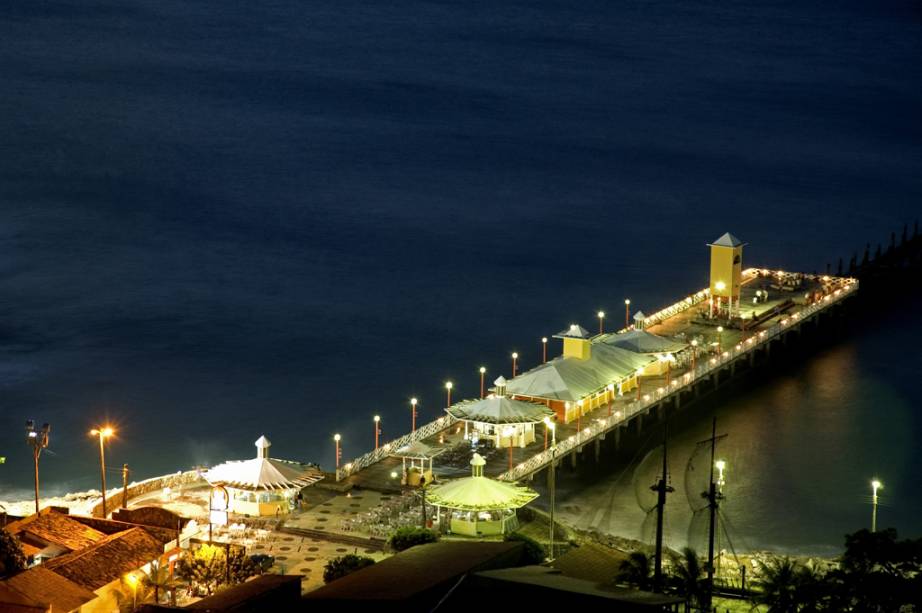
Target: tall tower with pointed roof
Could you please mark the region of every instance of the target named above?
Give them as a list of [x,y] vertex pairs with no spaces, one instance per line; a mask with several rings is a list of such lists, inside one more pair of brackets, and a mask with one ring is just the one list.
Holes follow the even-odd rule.
[[720,314],[723,305],[727,305],[727,312],[732,313],[734,308],[738,309],[742,282],[742,251],[745,244],[728,232],[709,245],[711,252],[710,277],[711,309],[711,315]]

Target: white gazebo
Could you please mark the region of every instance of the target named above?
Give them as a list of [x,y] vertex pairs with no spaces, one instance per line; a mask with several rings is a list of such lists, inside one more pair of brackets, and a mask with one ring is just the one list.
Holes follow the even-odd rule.
[[472,476],[453,480],[446,483],[430,487],[426,495],[428,503],[437,507],[437,517],[441,518],[441,509],[446,508],[450,512],[449,531],[454,534],[473,536],[499,535],[514,531],[518,526],[516,510],[537,498],[538,494],[529,488],[488,478],[483,476],[483,467],[486,462],[480,455],[475,453],[470,463],[472,467]]
[[[445,448],[433,448],[420,441],[414,442],[397,450],[392,456],[402,459],[403,466],[401,483],[405,485],[419,486],[421,477],[425,477],[425,484],[432,483],[433,479],[433,458],[444,452]],[[406,465],[409,459],[409,467]]]
[[264,436],[256,440],[257,456],[251,460],[225,462],[206,471],[203,476],[212,486],[223,486],[228,492],[228,511],[253,516],[260,516],[286,514],[294,507],[296,495],[301,489],[322,479],[323,475],[315,466],[268,457],[268,450],[272,443]]
[[516,399],[506,396],[506,379],[502,376],[494,381],[495,393],[483,399],[465,400],[445,410],[453,418],[464,422],[465,430],[465,440],[474,436],[491,440],[498,449],[513,446],[524,447],[535,441],[535,424],[554,417],[555,413],[545,405]]

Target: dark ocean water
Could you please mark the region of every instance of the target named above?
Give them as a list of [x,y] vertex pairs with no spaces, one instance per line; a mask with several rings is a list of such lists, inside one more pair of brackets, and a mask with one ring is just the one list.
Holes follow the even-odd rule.
[[[107,455],[112,465],[128,462],[139,477],[253,454],[252,441],[266,433],[276,456],[333,463],[332,433],[342,432],[346,457],[367,450],[373,441],[372,414],[381,413],[386,436],[408,428],[407,397],[418,396],[423,420],[439,417],[445,379],[455,381],[455,398],[478,393],[477,366],[508,374],[511,350],[529,367],[539,358],[539,338],[578,320],[590,328],[599,307],[616,314],[627,295],[642,310],[654,309],[706,284],[706,242],[729,230],[750,243],[744,258],[750,264],[813,271],[889,234],[917,216],[922,192],[922,13],[919,1],[567,2],[229,2],[58,0],[0,4],[0,453],[0,499],[29,494],[31,460],[20,429],[26,418],[52,422],[52,446],[41,460],[45,492],[51,493],[97,486],[96,450],[86,430],[107,418],[120,430]],[[748,467],[732,513],[747,540],[787,547],[838,545],[842,533],[865,521],[867,480],[878,473],[888,486],[880,523],[922,534],[922,496],[913,479],[922,469],[919,374],[922,328],[913,313],[897,312],[872,333],[852,335],[808,365],[720,408],[731,462]]]

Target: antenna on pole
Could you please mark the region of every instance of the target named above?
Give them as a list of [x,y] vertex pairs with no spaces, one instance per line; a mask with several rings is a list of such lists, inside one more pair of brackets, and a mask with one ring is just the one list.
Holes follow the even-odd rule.
[[712,436],[704,442],[710,442],[711,446],[708,491],[701,494],[708,501],[709,515],[708,555],[706,569],[707,575],[705,592],[705,609],[709,609],[713,598],[714,578],[714,548],[717,516],[719,501],[723,498],[714,479],[716,441],[727,435],[718,436],[716,432],[716,418],[714,416],[712,426]]
[[667,484],[668,471],[667,454],[668,430],[668,419],[664,425],[662,471],[659,481],[649,489],[657,492],[657,506],[655,552],[654,571],[654,591],[661,592],[663,588],[662,561],[663,557],[663,525],[666,495],[675,489]]

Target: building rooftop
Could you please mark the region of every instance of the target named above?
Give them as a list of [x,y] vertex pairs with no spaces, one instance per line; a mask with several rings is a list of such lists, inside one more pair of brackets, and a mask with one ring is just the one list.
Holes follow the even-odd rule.
[[508,397],[492,395],[486,398],[462,401],[445,410],[455,419],[492,424],[511,424],[534,423],[540,422],[546,417],[554,415],[553,411],[541,404],[519,400],[515,400]]
[[54,558],[45,563],[44,567],[90,590],[96,590],[117,579],[122,575],[137,569],[162,555],[164,550],[162,542],[140,527],[137,527],[111,535],[87,548]]
[[59,512],[52,508],[45,508],[39,513],[8,524],[5,529],[29,547],[30,552],[36,553],[42,549],[46,543],[57,545],[71,551],[79,550],[89,546],[105,538],[106,534],[74,519],[65,513]]
[[400,601],[431,602],[430,608],[437,603],[458,579],[465,574],[480,569],[499,568],[519,563],[522,553],[522,544],[513,542],[463,542],[442,541],[417,546],[343,577],[305,595],[304,600],[368,602],[396,602]]
[[685,349],[689,346],[684,343],[656,335],[645,330],[633,330],[618,334],[608,334],[599,341],[610,346],[616,347],[636,353],[674,353]]
[[593,543],[587,543],[578,547],[574,547],[554,560],[550,565],[567,576],[597,583],[612,583],[619,572],[620,564],[628,559],[627,554]]
[[21,572],[0,582],[0,610],[5,610],[3,604],[16,604],[16,593],[34,605],[42,605],[44,611],[50,606],[52,612],[75,610],[98,596],[90,590],[42,566],[38,566]]
[[709,245],[713,246],[730,247],[735,247],[742,246],[745,244],[733,235],[731,233],[727,232],[715,241]]
[[507,394],[551,399],[565,401],[576,401],[602,389],[609,384],[631,377],[638,370],[655,361],[655,357],[630,351],[603,343],[592,343],[591,353],[588,359],[559,356],[520,375],[508,382],[506,390]]

